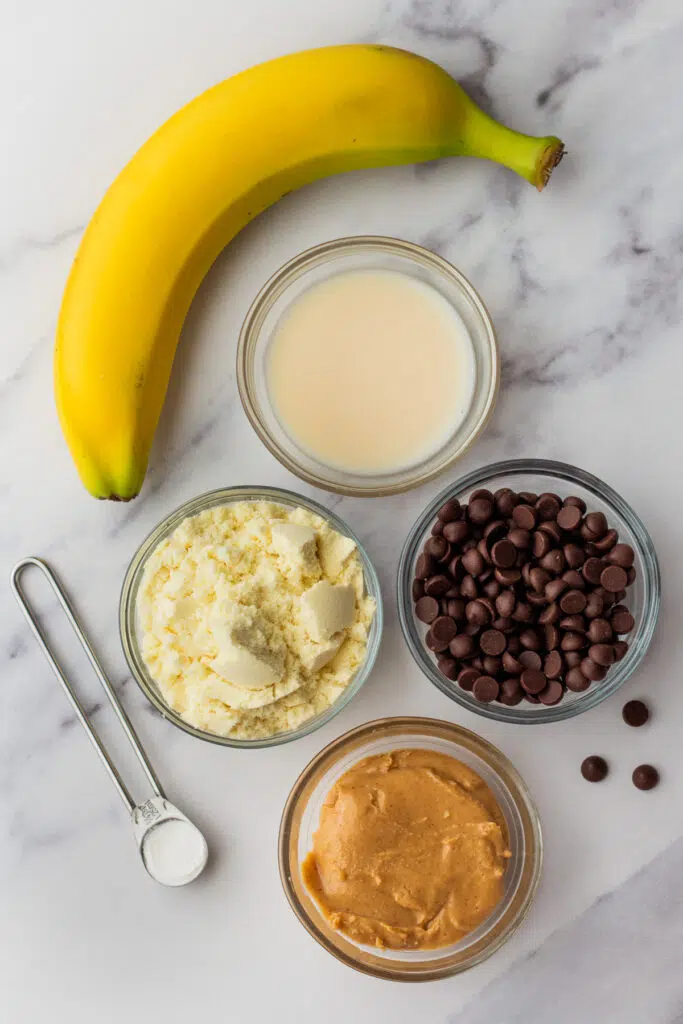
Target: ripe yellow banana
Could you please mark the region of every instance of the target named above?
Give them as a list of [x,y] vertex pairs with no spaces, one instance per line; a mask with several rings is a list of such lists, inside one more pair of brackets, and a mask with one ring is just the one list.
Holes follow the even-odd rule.
[[359,168],[410,163],[461,154],[481,156],[507,165],[541,190],[562,154],[562,144],[556,137],[534,138],[511,131],[482,113],[443,69],[416,54],[377,45],[348,45],[295,53],[246,70],[208,90],[171,117],[141,148],[110,187],[85,232],[66,286],[58,325],[55,356],[56,399],[63,431],[84,485],[95,497],[128,500],[141,488],[183,321],[202,279],[223,247],[252,219],[286,193],[320,177]]

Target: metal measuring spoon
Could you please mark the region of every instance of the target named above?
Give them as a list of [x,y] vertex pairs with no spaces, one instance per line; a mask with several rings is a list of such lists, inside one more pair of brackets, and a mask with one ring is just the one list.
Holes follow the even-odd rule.
[[[155,772],[125,711],[121,704],[54,573],[42,559],[28,556],[17,564],[11,573],[11,586],[29,626],[131,816],[134,833],[142,861],[149,875],[162,884],[176,886],[187,884],[199,876],[208,861],[208,846],[202,833],[185,815],[166,798]],[[29,565],[38,568],[49,582],[97,677],[105,692],[153,790],[154,796],[141,804],[136,804],[102,742],[90,723],[77,697],[54,655],[20,586],[20,577]]]

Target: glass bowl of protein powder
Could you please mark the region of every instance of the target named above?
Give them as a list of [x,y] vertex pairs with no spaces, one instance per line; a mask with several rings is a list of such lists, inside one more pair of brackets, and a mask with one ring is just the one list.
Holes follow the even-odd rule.
[[494,408],[500,381],[499,355],[494,327],[482,300],[467,279],[443,258],[410,242],[385,237],[361,236],[335,240],[306,251],[288,262],[266,283],[254,301],[243,324],[237,352],[237,381],[245,411],[260,439],[279,461],[302,479],[326,490],[359,496],[394,494],[418,486],[445,471],[464,453],[484,429]]

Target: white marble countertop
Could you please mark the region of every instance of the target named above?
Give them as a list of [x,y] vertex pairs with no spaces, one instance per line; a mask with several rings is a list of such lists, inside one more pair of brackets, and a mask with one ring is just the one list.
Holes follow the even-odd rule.
[[[1,499],[0,568],[4,579],[19,556],[41,553],[63,574],[170,794],[206,831],[212,851],[211,870],[184,891],[153,885],[138,864],[123,810],[19,616],[7,584],[0,594],[3,621],[0,746],[0,1019],[8,1024],[203,1020],[413,1024],[548,1024],[663,1024],[683,1020],[681,750],[680,609],[683,605],[683,480],[680,469],[683,275],[683,81],[680,70],[683,20],[679,3],[653,0],[480,0],[288,0],[143,0],[94,3],[83,0],[7,0],[1,9],[0,56],[3,156],[0,161]],[[606,479],[640,511],[659,550],[664,576],[663,614],[650,654],[622,697],[648,696],[652,723],[635,733],[620,722],[621,695],[567,724],[527,729],[496,725],[460,710],[423,679],[401,640],[394,603],[394,577],[401,542],[420,508],[447,480],[391,500],[333,500],[364,540],[380,571],[389,616],[378,666],[367,686],[333,723],[298,743],[260,752],[224,750],[188,737],[157,717],[128,676],[117,636],[117,600],[124,569],[139,542],[166,511],[206,488],[256,481],[304,489],[267,454],[248,427],[235,391],[234,358],[237,331],[251,298],[269,273],[302,248],[338,235],[368,232],[401,236],[432,247],[454,262],[483,294],[498,327],[504,360],[503,390],[492,424],[462,464],[462,471],[501,457],[548,456],[579,464]],[[189,97],[245,66],[286,51],[353,39],[403,44],[443,63],[499,116],[526,131],[561,134],[570,151],[543,197],[499,167],[466,160],[350,175],[289,196],[245,231],[213,268],[190,313],[143,496],[130,506],[96,503],[79,486],[53,408],[51,349],[61,290],[81,232],[108,182],[151,131]],[[300,927],[282,895],[276,865],[276,832],[284,798],[298,773],[320,747],[356,723],[399,712],[459,720],[499,745],[521,770],[536,798],[546,831],[546,871],[532,913],[515,937],[487,963],[457,978],[421,986],[400,986],[361,976],[332,960]],[[66,642],[65,661],[82,671],[82,693],[104,735],[119,738],[94,683]],[[613,774],[599,787],[582,782],[578,764],[593,751],[609,757]],[[646,795],[630,785],[631,767],[649,759],[661,767],[662,785]]]

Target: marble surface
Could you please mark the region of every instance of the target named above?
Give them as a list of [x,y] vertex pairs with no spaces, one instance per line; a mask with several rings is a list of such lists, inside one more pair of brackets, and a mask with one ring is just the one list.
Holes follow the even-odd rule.
[[[168,891],[151,883],[137,861],[125,814],[25,627],[6,584],[2,590],[0,739],[0,1019],[8,1024],[202,1020],[328,1022],[540,1024],[670,1024],[683,1019],[681,874],[683,870],[680,645],[679,609],[683,604],[683,535],[676,510],[683,502],[679,454],[683,245],[683,80],[680,69],[683,16],[676,0],[483,0],[475,5],[449,0],[249,0],[120,0],[109,3],[4,0],[0,44],[3,157],[0,161],[0,420],[2,441],[0,567],[4,580],[20,555],[41,553],[61,572],[172,797],[191,813],[209,837],[213,860],[205,876],[186,890]],[[496,725],[459,710],[425,680],[408,656],[396,622],[394,578],[400,544],[419,510],[447,480],[391,500],[328,499],[364,538],[381,575],[389,618],[377,670],[363,691],[333,723],[297,744],[262,752],[224,750],[187,737],[157,717],[127,675],[117,636],[117,595],[128,560],[142,538],[169,509],[201,491],[225,484],[261,482],[303,489],[261,448],[244,418],[234,384],[235,335],[251,299],[268,274],[304,247],[336,236],[367,232],[397,235],[428,245],[454,262],[483,294],[498,327],[504,360],[502,395],[490,428],[462,463],[463,471],[504,456],[549,456],[579,464],[606,479],[640,511],[660,552],[664,577],[663,613],[651,652],[622,695],[651,699],[653,721],[637,733],[622,725],[619,696],[567,724],[525,729]],[[289,50],[354,39],[380,41],[415,49],[451,69],[494,114],[527,131],[562,135],[570,152],[543,196],[498,167],[467,160],[349,175],[289,196],[245,231],[212,269],[189,315],[143,496],[131,506],[96,503],[80,488],[58,428],[51,392],[51,347],[62,287],[82,230],[108,182],[149,133],[179,105],[214,82],[246,66]],[[372,717],[401,712],[448,718],[480,731],[512,757],[535,795],[545,827],[547,866],[532,914],[512,940],[487,963],[459,977],[422,986],[399,986],[357,975],[330,958],[299,926],[281,892],[275,858],[278,817],[292,782],[314,752],[341,732]],[[86,704],[144,794],[140,777],[72,643],[59,639],[65,662],[75,672]],[[577,772],[582,757],[596,751],[609,758],[613,771],[604,785],[589,787]],[[631,767],[648,759],[661,767],[662,786],[646,795],[630,786]],[[34,587],[50,627],[55,603]]]

